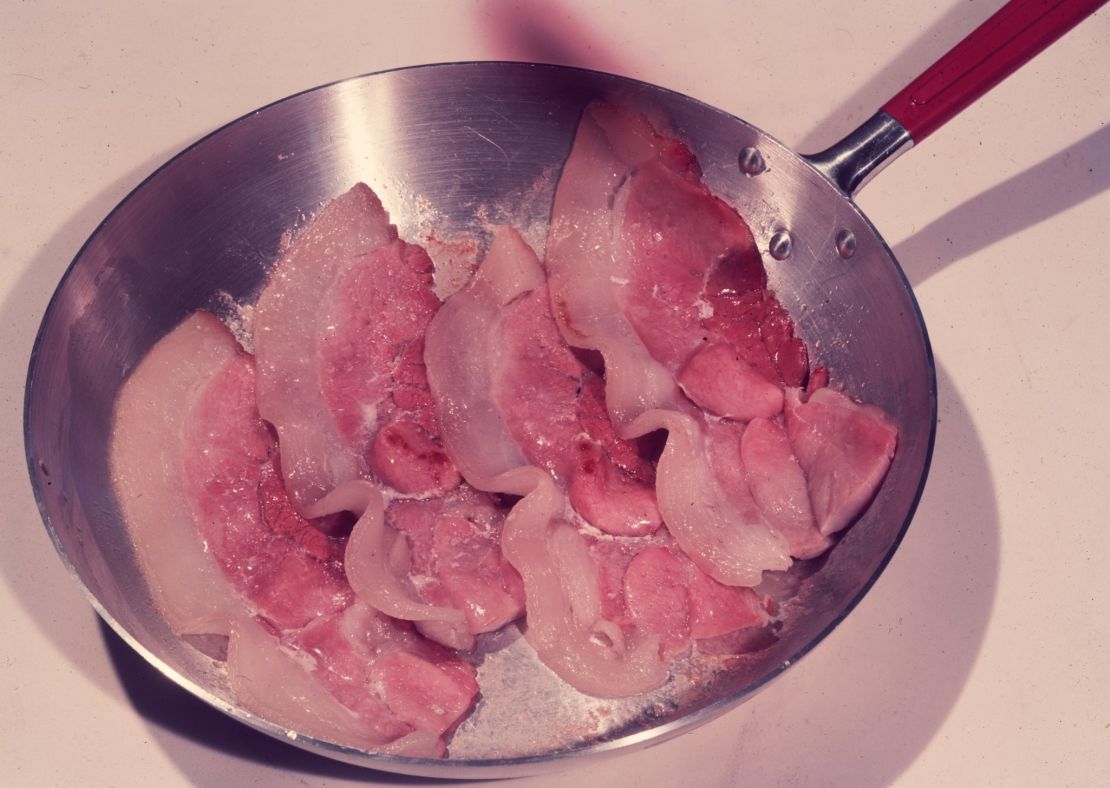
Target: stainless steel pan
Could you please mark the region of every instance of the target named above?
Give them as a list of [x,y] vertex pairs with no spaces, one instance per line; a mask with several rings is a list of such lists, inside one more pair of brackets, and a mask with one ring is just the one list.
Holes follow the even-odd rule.
[[[301,93],[235,120],[184,151],[149,177],[105,219],[77,255],[54,295],[37,337],[27,383],[25,426],[29,469],[43,518],[58,551],[100,615],[147,660],[188,691],[259,730],[331,757],[395,772],[455,777],[521,774],[558,766],[563,758],[627,751],[674,736],[731,708],[774,679],[823,639],[872,586],[906,531],[925,482],[936,425],[936,385],[926,330],[910,287],[885,242],[850,199],[868,177],[1103,3],[1020,1],[1009,5],[844,141],[816,156],[800,157],[757,128],[687,97],[617,76],[547,65],[472,63],[420,67],[363,76]],[[537,663],[512,631],[490,643],[482,666],[485,695],[479,710],[457,731],[446,761],[389,758],[296,736],[237,707],[216,661],[172,634],[153,607],[113,497],[106,459],[113,401],[120,384],[150,346],[189,313],[256,295],[285,230],[359,179],[378,190],[405,237],[485,240],[489,220],[510,220],[542,239],[559,166],[568,154],[582,108],[597,97],[648,105],[698,154],[708,185],[747,219],[766,258],[771,283],[817,357],[847,391],[886,408],[900,428],[900,447],[886,482],[870,509],[801,588],[776,644],[704,684],[676,681],[646,698],[601,703],[565,688]]]

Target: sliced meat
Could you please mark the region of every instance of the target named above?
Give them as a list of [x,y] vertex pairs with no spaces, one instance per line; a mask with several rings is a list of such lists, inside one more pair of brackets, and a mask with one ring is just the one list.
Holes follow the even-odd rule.
[[754,367],[739,356],[734,345],[716,342],[702,346],[690,355],[678,372],[677,380],[685,393],[691,400],[712,414],[744,422],[760,417],[767,418],[777,415],[783,408],[783,391],[779,386],[771,382]]
[[429,381],[436,400],[446,448],[467,481],[478,489],[522,497],[510,512],[503,527],[502,552],[521,576],[526,597],[527,635],[542,662],[569,683],[587,693],[607,697],[634,695],[659,686],[667,677],[667,667],[653,638],[626,644],[619,628],[600,615],[596,568],[581,534],[565,521],[566,499],[552,472],[532,463],[513,433],[512,418],[497,398],[503,361],[505,308],[542,283],[542,271],[534,255],[514,232],[499,232],[469,287],[449,299],[433,321],[426,338],[426,358]]
[[452,730],[472,708],[478,693],[474,668],[416,634],[405,623],[395,621],[360,603],[355,603],[340,613],[317,621],[311,626],[282,636],[282,645],[293,652],[310,658],[312,675],[347,708],[351,710],[383,740],[394,741],[417,732],[434,734],[438,738]]
[[243,355],[234,338],[212,314],[198,311],[154,345],[124,383],[117,398],[109,452],[112,477],[121,513],[129,528],[139,564],[151,590],[154,602],[173,631],[179,634],[229,634],[231,620],[244,612],[245,606],[198,534],[183,480],[182,466],[187,422],[195,404],[213,378]]
[[715,268],[726,264],[741,288],[750,285],[752,238],[743,221],[701,184],[692,158],[681,144],[658,135],[644,119],[602,104],[587,108],[556,191],[546,259],[556,320],[569,345],[601,352],[605,365],[607,407],[618,434],[628,440],[662,429],[668,434],[656,471],[656,494],[662,518],[684,551],[707,573],[729,585],[757,585],[764,570],[784,569],[791,563],[785,545],[755,509],[737,510],[709,462],[706,450],[706,421],[677,388],[676,376],[707,335],[703,322],[713,313],[705,298],[710,280],[724,296],[732,297],[723,273],[714,279]]
[[800,389],[788,389],[786,396],[786,427],[793,452],[806,476],[811,504],[821,534],[830,535],[842,529],[859,516],[876,493],[891,463],[897,445],[897,429],[880,408],[855,402],[844,394],[828,387],[817,388],[804,402]]
[[421,366],[421,338],[439,303],[432,291],[432,262],[421,248],[401,241],[376,195],[363,183],[326,204],[294,238],[274,268],[254,312],[254,345],[258,360],[260,413],[278,432],[287,487],[300,512],[341,483],[374,475],[383,483],[405,493],[439,492],[457,485],[459,477],[441,450]]
[[198,534],[238,592],[255,606],[256,614],[280,630],[303,627],[311,621],[344,608],[351,600],[351,592],[342,572],[342,544],[316,529],[292,508],[282,484],[273,437],[258,415],[253,358],[240,353],[209,381],[188,415],[181,461],[185,490]]
[[[619,439],[604,413],[604,390],[596,374],[572,353],[560,334],[553,318],[543,271],[533,252],[512,228],[498,228],[488,252],[470,285],[450,299],[428,333],[428,364],[445,384],[449,377],[453,401],[440,403],[443,420],[465,412],[497,438],[491,444],[515,449],[514,464],[521,459],[551,472],[580,515],[602,531],[620,534],[649,534],[661,524],[653,490],[654,474],[652,466],[631,443]],[[476,468],[481,459],[468,460],[481,446],[455,446],[448,440],[451,456],[464,468]],[[475,412],[477,401],[487,410]]]
[[345,557],[347,577],[359,598],[392,617],[413,621],[425,635],[446,646],[466,651],[474,646],[476,634],[493,631],[522,615],[525,601],[519,577],[499,552],[500,533],[506,510],[488,497],[464,485],[447,496],[393,501],[386,510],[380,491],[368,481],[346,482],[312,507],[313,512],[323,515],[345,510],[359,516],[352,530]]
[[673,657],[688,649],[690,642],[690,591],[687,585],[685,564],[671,551],[661,546],[651,546],[640,551],[629,564],[623,578],[624,596],[631,620],[645,631],[656,634],[660,639],[660,649],[667,658]]
[[[398,236],[380,202],[369,188],[361,184],[329,202],[297,235],[275,267],[256,305],[254,316],[254,347],[257,355],[259,378],[258,393],[260,413],[278,432],[287,487],[296,506],[302,511],[340,483],[361,477],[363,469],[359,448],[350,444],[327,401],[320,383],[320,346],[328,322],[321,304],[330,304],[346,274],[369,255],[391,244]],[[356,420],[355,414],[347,414],[347,427]]]
[[[237,623],[231,633],[228,654],[228,679],[236,698],[242,706],[267,720],[313,738],[389,754],[428,758],[442,757],[445,752],[443,738],[433,730],[405,732],[404,725],[390,726],[390,733],[382,734],[380,725],[366,719],[338,701],[313,672],[305,669],[303,655],[282,646],[281,642],[259,623],[246,619]],[[388,707],[381,707],[382,717],[389,717]]]
[[[386,512],[390,522],[406,541],[407,563],[403,570],[413,583],[415,593],[432,603],[462,611],[470,635],[494,631],[515,620],[524,613],[524,591],[518,574],[501,554],[500,539],[507,508],[497,504],[490,495],[476,492],[466,484],[450,496],[419,500],[394,501]],[[427,622],[422,621],[416,625],[436,641],[444,642],[443,638],[425,629]],[[470,644],[456,647],[469,648],[474,643],[471,636]]]
[[785,430],[775,421],[763,417],[751,421],[744,430],[740,443],[740,457],[752,495],[767,520],[786,540],[792,556],[803,559],[812,558],[824,552],[831,544],[831,540],[818,529],[810,502],[805,474],[794,455]]
[[575,688],[597,697],[626,697],[660,687],[668,676],[668,660],[660,655],[659,637],[637,631],[635,639],[627,640],[620,625],[603,615],[603,602],[598,581],[599,569],[581,532],[557,518],[565,504],[551,477],[534,467],[523,469],[534,477],[532,490],[511,512],[506,522],[503,544],[504,554],[522,574],[527,602],[527,637],[542,662]]
[[655,635],[659,640],[659,649],[667,659],[686,653],[692,641],[717,638],[736,631],[763,627],[770,622],[766,602],[751,589],[723,585],[704,573],[674,545],[664,540],[627,540],[618,545],[595,544],[594,552],[599,557],[600,571],[599,581],[604,601],[603,609],[611,620],[636,627],[644,634]]

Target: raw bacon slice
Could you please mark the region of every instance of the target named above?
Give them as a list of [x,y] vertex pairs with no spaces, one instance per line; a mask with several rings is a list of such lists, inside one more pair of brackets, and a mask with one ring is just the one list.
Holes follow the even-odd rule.
[[472,708],[478,692],[473,666],[454,657],[442,647],[429,642],[412,631],[406,624],[392,620],[359,601],[340,613],[321,620],[306,628],[283,636],[282,645],[296,653],[311,657],[313,675],[345,706],[351,709],[383,739],[392,741],[415,732],[424,732],[442,736],[454,728]]
[[653,545],[640,550],[629,564],[623,578],[624,597],[631,618],[648,631],[659,634],[665,648],[676,654],[684,650],[690,639],[698,640],[718,637],[736,630],[764,626],[770,619],[763,601],[751,589],[723,585],[702,572],[683,554],[663,545]]
[[393,501],[387,511],[380,491],[368,481],[354,481],[343,484],[311,508],[314,514],[324,515],[346,510],[359,516],[348,542],[345,560],[347,576],[359,599],[390,616],[414,622],[427,637],[452,648],[467,650],[474,646],[476,634],[493,631],[518,618],[524,611],[524,596],[517,573],[504,561],[498,545],[504,512],[486,497],[464,486],[445,497]]
[[458,475],[439,447],[421,366],[421,336],[439,304],[431,289],[433,264],[421,248],[401,241],[376,195],[363,183],[326,204],[290,244],[275,267],[254,311],[254,344],[259,364],[259,410],[278,432],[287,487],[300,512],[341,483],[375,474],[382,482],[405,494],[446,491],[458,483]]
[[229,682],[236,697],[243,706],[265,719],[303,735],[387,754],[429,758],[442,757],[446,751],[443,740],[435,730],[414,731],[393,736],[383,736],[375,726],[339,702],[317,677],[305,667],[302,656],[287,648],[259,623],[244,618],[232,628],[228,650]]
[[565,521],[566,499],[551,473],[531,463],[514,436],[508,415],[496,399],[504,308],[542,283],[542,271],[534,255],[514,232],[499,232],[470,286],[447,301],[430,326],[426,339],[427,375],[436,400],[446,448],[467,481],[478,489],[522,497],[508,514],[503,530],[502,551],[522,577],[527,605],[527,636],[542,661],[563,679],[586,693],[604,697],[622,697],[659,687],[667,678],[667,662],[660,656],[657,637],[645,637],[627,643],[620,628],[602,617],[596,568],[582,535]]
[[740,440],[740,459],[753,497],[766,518],[787,541],[791,555],[804,560],[819,555],[831,546],[831,540],[818,529],[811,507],[805,474],[793,453],[785,430],[775,421],[764,418],[756,418],[747,425]]
[[[342,571],[342,540],[325,535],[295,511],[282,485],[274,439],[256,410],[254,361],[212,315],[198,312],[155,346],[121,391],[113,450],[121,507],[140,529],[136,535],[164,539],[156,556],[161,599],[167,600],[166,617],[179,633],[229,634],[228,674],[241,702],[256,713],[314,736],[354,746],[429,756],[444,752],[441,737],[469,711],[477,692],[472,668],[394,622],[357,604]],[[311,638],[357,615],[367,625],[355,631],[370,672],[363,684],[338,686],[323,668],[344,659],[343,642]],[[429,691],[442,696],[439,711],[427,704]],[[185,577],[175,574],[174,561],[197,574]],[[147,499],[154,499],[158,511],[145,510]],[[166,588],[167,581],[181,582],[181,587]],[[138,440],[144,441],[145,456],[140,456]]]
[[600,351],[605,361],[607,406],[619,436],[629,439],[662,429],[669,434],[656,471],[656,492],[663,519],[683,550],[705,571],[726,585],[757,585],[763,571],[783,569],[791,564],[785,544],[756,511],[736,509],[707,458],[705,422],[679,392],[675,377],[706,336],[702,322],[706,307],[700,304],[715,263],[735,258],[752,244],[745,224],[701,185],[692,156],[680,144],[657,135],[647,122],[605,105],[592,105],[585,113],[557,189],[548,241],[547,265],[555,315],[564,336],[570,345]]
[[733,345],[716,342],[699,347],[686,360],[678,372],[677,379],[683,390],[691,400],[711,413],[731,419],[746,422],[759,417],[770,418],[781,412],[783,407],[783,391],[779,386],[771,382],[753,366],[741,358]]
[[[543,271],[534,254],[512,228],[497,228],[489,251],[470,285],[447,302],[448,316],[437,319],[428,335],[441,338],[437,361],[458,365],[458,377],[475,388],[460,400],[460,408],[489,399],[492,413],[468,414],[497,434],[503,430],[524,460],[551,472],[580,514],[604,532],[631,535],[651,533],[662,524],[654,498],[654,469],[635,446],[618,438],[604,411],[604,389],[598,376],[574,355],[561,337],[553,318]],[[441,326],[451,325],[450,335]],[[481,367],[481,377],[472,373]]]
[[299,234],[280,259],[258,301],[254,316],[254,346],[258,361],[260,414],[278,431],[286,482],[291,498],[301,511],[338,484],[359,477],[363,466],[359,452],[345,439],[320,386],[319,353],[327,317],[321,314],[320,304],[330,303],[340,281],[352,267],[396,239],[396,233],[378,199],[369,188],[361,184],[328,203]]
[[[236,590],[254,606],[257,614],[278,630],[304,627],[313,620],[345,608],[351,601],[351,591],[344,577],[341,562],[342,544],[313,527],[292,508],[281,481],[273,438],[258,414],[253,359],[240,351],[209,380],[187,417],[181,463],[183,480],[196,531]],[[226,328],[227,341],[234,342]]]
[[211,314],[198,311],[152,347],[121,388],[116,402],[110,450],[111,472],[123,518],[129,527],[139,562],[157,608],[176,634],[229,634],[230,619],[241,614],[245,606],[198,535],[181,472],[188,415],[210,381],[241,356],[239,347],[225,327]]
[[[464,484],[447,496],[420,500],[397,500],[387,510],[391,523],[407,540],[409,558],[406,573],[417,579],[421,596],[463,612],[468,631],[474,634],[492,632],[517,619],[524,611],[524,591],[518,574],[502,555],[499,546],[507,507],[496,504],[493,498]],[[419,622],[417,627],[431,636]]]
[[878,406],[857,403],[844,394],[827,387],[817,388],[804,402],[801,390],[793,388],[786,391],[786,428],[793,451],[807,478],[810,500],[821,534],[829,535],[843,529],[856,518],[873,498],[889,467],[897,445],[897,429]]

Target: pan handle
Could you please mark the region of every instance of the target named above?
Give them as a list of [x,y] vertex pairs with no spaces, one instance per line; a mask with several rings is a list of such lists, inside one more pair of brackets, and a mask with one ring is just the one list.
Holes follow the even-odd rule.
[[843,140],[824,151],[805,158],[849,195],[853,195],[888,163],[925,138],[1046,48],[1104,4],[1108,0],[1011,0],[884,105],[882,109]]

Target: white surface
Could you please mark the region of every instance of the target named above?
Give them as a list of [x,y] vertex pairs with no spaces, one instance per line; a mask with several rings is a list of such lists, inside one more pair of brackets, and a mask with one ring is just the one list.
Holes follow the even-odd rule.
[[[1110,532],[1107,515],[1110,375],[1105,323],[1110,293],[1110,14],[1105,9],[869,185],[859,200],[894,249],[918,292],[938,363],[941,419],[931,480],[905,544],[868,598],[820,648],[755,700],[690,735],[641,753],[553,776],[520,780],[520,786],[588,785],[1110,785]],[[0,560],[0,687],[0,765],[7,785],[344,785],[405,781],[320,760],[241,728],[165,684],[99,623],[53,551],[35,509],[23,459],[21,425],[23,380],[33,337],[51,292],[83,241],[119,199],[168,156],[225,121],[292,92],[358,73],[423,62],[500,58],[558,61],[612,70],[683,91],[737,114],[804,151],[835,141],[1000,4],[996,1],[795,3],[755,0],[705,3],[465,2],[226,4],[34,4],[0,3],[0,363],[9,373],[0,387],[0,493],[6,506]]]

